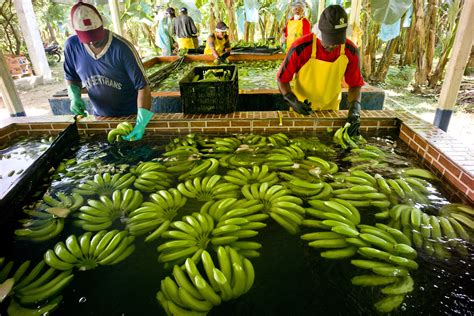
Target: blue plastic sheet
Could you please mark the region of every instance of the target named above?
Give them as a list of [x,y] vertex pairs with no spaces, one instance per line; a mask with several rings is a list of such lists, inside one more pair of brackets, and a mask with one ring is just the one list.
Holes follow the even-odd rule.
[[258,23],[259,21],[259,13],[258,15],[259,4],[257,0],[244,0],[244,4],[246,17],[246,21],[249,22],[253,22]]
[[406,28],[410,27],[413,13],[413,5],[411,5],[408,10],[404,18],[404,20],[402,26],[402,27]]
[[393,24],[383,24],[381,25],[381,29],[379,34],[379,38],[383,41],[388,41],[397,37],[400,33],[400,28],[401,20],[399,19],[398,21]]
[[237,20],[237,29],[239,34],[243,34],[245,31],[245,11],[244,7],[239,7],[236,12]]

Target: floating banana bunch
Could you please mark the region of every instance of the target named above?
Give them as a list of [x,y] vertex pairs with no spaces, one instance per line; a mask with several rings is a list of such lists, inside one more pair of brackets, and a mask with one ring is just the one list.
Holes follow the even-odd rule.
[[299,164],[294,161],[291,157],[283,154],[277,153],[270,153],[265,156],[264,163],[266,165],[272,170],[276,170],[291,171],[295,169],[299,168]]
[[279,147],[281,148],[276,148],[271,150],[270,154],[281,154],[287,156],[292,160],[294,161],[298,161],[304,159],[305,155],[304,151],[298,146],[295,144],[290,144],[289,146]]
[[413,177],[420,178],[426,180],[434,180],[438,179],[428,170],[419,168],[410,168],[402,170],[402,174],[405,176],[409,177]]
[[203,149],[202,152],[207,154],[208,157],[220,158],[224,155],[231,153],[235,153],[236,151],[242,143],[238,138],[232,137],[227,137],[223,138],[219,137],[214,137],[216,138],[211,139],[209,143],[204,146],[207,147]]
[[103,230],[94,234],[87,232],[78,237],[71,235],[66,239],[65,243],[61,242],[57,243],[53,249],[48,249],[44,255],[44,259],[47,264],[53,268],[59,270],[70,271],[75,267],[81,271],[93,269],[100,265],[114,265],[126,259],[135,249],[134,240],[135,236],[128,236],[128,232],[119,230],[107,231]]
[[248,168],[252,168],[254,166],[260,166],[264,161],[264,154],[259,152],[255,152],[250,150],[239,150],[235,153],[222,155],[219,159],[220,166],[230,169],[236,169],[240,167]]
[[343,127],[339,128],[335,133],[333,139],[334,142],[342,147],[342,149],[353,148],[359,148],[359,144],[363,144],[366,142],[364,138],[360,135],[351,137],[348,133],[348,129],[351,125],[350,123],[346,123]]
[[201,135],[193,133],[191,133],[182,137],[178,137],[173,139],[171,142],[166,145],[166,151],[170,151],[175,149],[179,146],[188,146],[195,147],[202,146],[204,145],[204,141],[202,139]]
[[23,227],[14,231],[16,236],[39,242],[51,239],[59,235],[62,231],[64,227],[64,220],[70,213],[75,211],[82,205],[84,200],[81,195],[74,193],[70,196],[68,196],[61,192],[56,193],[58,200],[48,195],[43,196],[43,203],[40,203],[39,208],[31,210],[23,210],[31,218],[19,220]]
[[167,230],[180,209],[186,204],[187,198],[183,196],[177,189],[173,188],[167,191],[162,190],[150,195],[150,201],[145,202],[137,209],[128,214],[127,228],[132,235],[142,235],[152,231],[144,240],[148,242],[159,238],[163,232]]
[[297,197],[291,195],[291,192],[280,185],[269,186],[265,181],[264,183],[255,183],[251,185],[244,185],[242,188],[242,193],[247,200],[256,200],[264,205],[263,212],[268,214],[275,221],[287,231],[291,234],[296,234],[299,230],[299,226],[303,221],[305,210],[301,205],[303,204],[303,200]]
[[308,218],[302,221],[302,225],[311,228],[317,229],[318,231],[305,234],[301,236],[301,239],[309,241],[308,245],[317,249],[325,249],[320,254],[322,258],[333,259],[343,259],[351,257],[355,255],[358,249],[360,243],[356,240],[359,235],[359,231],[357,226],[360,222],[360,214],[358,210],[348,202],[338,199],[332,199],[328,201],[318,200],[308,200],[311,207],[306,209],[306,214],[313,218]]
[[124,189],[128,189],[134,182],[136,178],[133,174],[129,173],[123,175],[115,174],[112,176],[108,173],[94,175],[94,180],[88,180],[83,183],[79,184],[73,191],[73,192],[88,196],[89,195],[110,195],[116,190]]
[[377,182],[378,190],[388,196],[393,206],[399,203],[407,203],[414,204],[418,203],[427,205],[431,203],[427,197],[431,193],[429,189],[430,185],[426,180],[420,178],[412,177],[393,179],[386,179],[376,173],[375,177]]
[[[173,277],[166,277],[161,283],[161,288],[157,295],[157,299],[168,315],[205,315],[215,306],[217,306],[224,302],[235,299],[248,292],[254,284],[255,274],[252,263],[247,258],[241,258],[237,252],[230,247],[218,247],[217,252],[218,264],[214,263],[211,256],[207,251],[203,251],[200,258],[202,263],[203,269],[199,269],[193,259],[187,258],[185,265],[185,272],[178,266],[173,266]],[[206,272],[201,274],[200,270]]]
[[25,315],[32,316],[36,315],[40,316],[44,315],[48,315],[52,312],[58,307],[62,300],[62,296],[57,296],[56,298],[48,300],[48,303],[45,303],[45,305],[42,305],[37,308],[29,308],[21,306],[15,299],[11,300],[10,304],[7,310],[7,314],[11,316],[17,316]]
[[324,144],[316,137],[299,137],[291,139],[291,143],[296,145],[300,148],[307,153],[311,153],[311,155],[315,155],[319,156],[321,155],[334,157],[336,154],[335,150],[328,146]]
[[229,170],[223,178],[227,181],[234,184],[241,186],[248,184],[259,183],[267,182],[270,186],[275,184],[279,181],[278,176],[276,172],[271,171],[267,165],[263,165],[261,166],[253,166],[251,170],[243,167],[240,167],[235,170]]
[[352,278],[352,284],[360,286],[384,286],[380,292],[385,295],[382,299],[375,303],[375,308],[380,312],[387,313],[398,307],[403,302],[405,295],[413,290],[414,282],[409,271],[418,269],[418,265],[414,260],[417,256],[416,250],[412,248],[410,240],[400,231],[383,224],[376,224],[376,226],[366,225],[357,225],[360,233],[356,238],[360,241],[368,245],[359,247],[358,253],[366,259],[355,259],[350,261],[353,265],[362,269],[370,270],[374,274],[360,275]]
[[454,250],[464,256],[468,256],[468,251],[465,242],[470,242],[474,223],[473,219],[474,211],[469,207],[457,204],[449,204],[442,207],[439,216],[430,215],[413,206],[409,205],[399,204],[390,209],[389,214],[392,220],[388,225],[401,229],[407,238],[411,240],[416,248],[425,251],[429,256],[434,255],[441,259],[446,259],[450,257],[450,250]]
[[[265,136],[261,135],[252,134],[248,134],[246,135],[242,135],[241,139],[240,137],[242,143],[250,146],[261,147],[267,147],[268,145],[267,139]],[[275,141],[283,143],[286,145],[286,141],[284,139],[280,139],[279,137],[278,141],[274,138]]]
[[189,198],[196,199],[199,201],[205,201],[222,199],[232,197],[238,198],[240,194],[239,190],[239,186],[231,183],[218,183],[222,176],[218,175],[213,175],[215,176],[208,176],[203,178],[197,177],[192,180],[188,180],[183,183],[178,184],[177,189],[185,196]]
[[107,139],[109,143],[118,142],[122,141],[122,136],[125,136],[131,133],[133,129],[133,126],[128,122],[122,122],[118,124],[116,128],[109,131],[107,135]]
[[354,167],[351,169],[356,169],[369,167],[373,167],[373,168],[384,165],[387,160],[384,152],[378,148],[371,145],[367,145],[362,148],[355,148],[351,149],[351,153],[347,156],[342,159],[344,161],[350,161],[353,165],[357,165],[359,167]]
[[189,146],[185,145],[187,146],[178,146],[173,149],[166,152],[161,155],[166,158],[165,161],[182,160],[188,160],[190,157],[195,156],[200,156],[200,152],[199,149],[193,146]]
[[140,191],[130,189],[114,190],[111,198],[105,195],[100,196],[100,200],[88,200],[87,205],[82,207],[74,214],[78,219],[75,224],[88,231],[97,231],[109,228],[113,223],[114,221],[139,208],[143,201],[143,197]]
[[319,178],[326,175],[330,175],[336,173],[338,170],[338,166],[334,162],[328,161],[322,158],[314,156],[309,156],[300,163],[300,169],[308,170],[306,171],[313,176],[317,176]]
[[160,190],[165,190],[169,188],[173,185],[173,179],[172,175],[168,172],[166,167],[157,162],[143,162],[137,165],[137,167],[132,167],[129,172],[136,176],[136,178],[133,184],[135,188],[136,188],[143,192],[154,192]]
[[157,249],[160,254],[157,260],[160,262],[176,264],[182,264],[187,258],[191,258],[197,263],[200,259],[201,253],[206,249],[211,240],[211,233],[215,226],[214,219],[209,215],[205,214],[193,213],[192,216],[184,216],[181,221],[175,221],[170,224],[172,230],[168,230],[162,233],[160,237],[167,239],[172,239],[174,240],[162,243]]
[[293,194],[301,198],[308,199],[325,199],[330,197],[333,189],[328,183],[323,182],[315,183],[311,183],[307,181],[299,179],[293,179],[286,183],[286,185]]
[[[42,311],[46,312],[55,308],[62,298],[58,296],[61,292],[72,280],[74,276],[71,270],[60,272],[52,268],[47,267],[44,261],[40,261],[36,266],[30,268],[31,262],[25,260],[13,273],[14,262],[10,260],[7,264],[2,264],[0,259],[0,303],[8,297],[12,298],[9,309],[9,315],[19,315],[13,313],[18,310],[31,312],[32,316]],[[30,308],[33,304],[39,307],[36,309]],[[47,299],[48,301],[47,305],[42,305]]]
[[219,162],[217,159],[213,158],[209,158],[209,159],[200,160],[198,163],[196,160],[196,163],[192,169],[179,175],[178,180],[181,181],[198,177],[211,176],[215,175],[217,173],[219,166]]

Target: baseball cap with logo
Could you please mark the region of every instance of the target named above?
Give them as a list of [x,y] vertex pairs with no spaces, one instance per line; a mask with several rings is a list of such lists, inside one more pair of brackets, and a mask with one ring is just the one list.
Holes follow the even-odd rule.
[[344,9],[339,5],[331,5],[324,10],[321,15],[318,23],[318,27],[321,33],[322,41],[325,45],[337,45],[344,44],[346,40],[346,33],[348,22],[347,14]]
[[83,43],[88,43],[102,40],[106,35],[105,31],[103,27],[103,22],[100,14],[95,7],[89,4],[80,1],[72,7],[70,14],[72,25],[79,39]]

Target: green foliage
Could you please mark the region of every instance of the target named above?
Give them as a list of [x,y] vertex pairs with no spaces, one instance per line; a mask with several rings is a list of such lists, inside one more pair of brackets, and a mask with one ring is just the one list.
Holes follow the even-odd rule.
[[411,66],[404,66],[402,67],[390,67],[387,74],[386,81],[387,84],[392,86],[399,87],[406,87],[410,84],[413,79],[415,70],[415,68]]
[[373,18],[378,22],[386,24],[392,24],[399,20],[412,4],[412,0],[371,0],[371,7],[373,11]]

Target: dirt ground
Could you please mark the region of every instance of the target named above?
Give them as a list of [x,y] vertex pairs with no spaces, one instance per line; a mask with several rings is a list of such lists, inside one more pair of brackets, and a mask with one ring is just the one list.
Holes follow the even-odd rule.
[[[65,88],[63,80],[63,75],[62,64],[56,64],[52,69],[54,79],[52,83],[41,85],[27,91],[21,90],[19,92],[25,111],[28,116],[35,116],[52,114],[51,112],[48,100],[54,93]],[[413,113],[428,122],[432,123],[433,121],[437,105],[437,101],[435,96],[420,96],[411,94],[402,89],[391,89],[385,88],[386,95],[384,107],[388,109],[403,109]],[[461,140],[471,147],[474,147],[474,113],[467,113],[461,110],[456,110],[452,116],[448,130],[448,133]],[[0,120],[10,116],[0,97]]]

